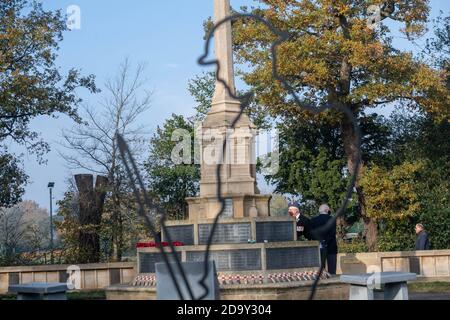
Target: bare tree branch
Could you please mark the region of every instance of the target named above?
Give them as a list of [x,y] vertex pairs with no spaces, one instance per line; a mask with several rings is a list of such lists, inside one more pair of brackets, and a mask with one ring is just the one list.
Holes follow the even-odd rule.
[[134,156],[139,158],[142,148],[145,135],[144,126],[140,123],[143,113],[150,108],[152,100],[152,91],[148,90],[145,76],[145,68],[142,63],[133,69],[130,60],[126,59],[119,67],[118,74],[113,78],[106,81],[104,93],[96,108],[87,105],[83,106],[83,115],[85,122],[70,130],[63,131],[62,136],[63,140],[60,144],[71,154],[60,152],[60,154],[66,161],[69,167],[76,169],[82,169],[108,177],[110,191],[108,195],[111,205],[112,233],[116,251],[116,259],[120,261],[124,235],[123,223],[127,221],[127,202],[129,198],[124,188],[128,188],[128,185],[122,183],[123,175],[122,165],[119,159],[119,151],[115,137],[118,132],[126,139]]

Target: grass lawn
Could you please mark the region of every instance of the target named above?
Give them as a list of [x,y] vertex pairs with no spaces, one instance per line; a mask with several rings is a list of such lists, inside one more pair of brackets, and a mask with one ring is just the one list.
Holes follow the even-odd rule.
[[68,292],[67,294],[68,300],[106,300],[106,294],[104,290],[97,290],[93,291],[80,291]]
[[[106,295],[105,291],[101,290],[96,290],[98,291],[76,291],[68,292],[67,295],[68,300],[106,300]],[[0,293],[0,300],[16,300],[16,295],[12,294],[7,294],[1,295]]]
[[12,295],[8,294],[0,294],[0,301],[5,300],[16,300],[16,295],[10,294]]
[[450,282],[416,282],[408,284],[408,288],[410,292],[415,293],[449,293],[450,295]]

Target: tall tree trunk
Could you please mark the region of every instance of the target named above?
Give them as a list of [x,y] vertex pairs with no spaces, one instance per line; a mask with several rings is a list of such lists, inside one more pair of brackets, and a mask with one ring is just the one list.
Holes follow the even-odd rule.
[[95,183],[95,188],[93,184],[93,175],[76,175],[75,178],[76,183],[79,194],[79,220],[81,227],[79,234],[79,263],[95,263],[100,261],[100,227],[105,197],[108,184],[108,177],[98,176]]
[[[348,158],[347,162],[350,172],[354,173],[357,160],[358,148],[356,138],[356,134],[352,122],[344,115],[341,123],[342,135],[345,152]],[[364,195],[357,179],[355,185],[358,198],[360,213],[363,218],[365,228],[366,242],[370,251],[376,251],[377,226],[375,222],[370,218],[367,215]],[[351,90],[351,77],[353,68],[350,62],[350,58],[346,56],[341,60],[340,73],[338,87],[338,91],[332,95],[337,94],[339,102],[347,100]],[[351,34],[349,24],[345,15],[338,15],[339,21],[345,39],[351,40]],[[349,106],[350,111],[351,109],[356,118],[357,111]],[[362,168],[362,163],[357,173],[356,173],[359,178]]]
[[348,225],[345,220],[343,216],[342,216],[338,218],[336,222],[337,228],[337,235],[338,239],[343,239],[345,235],[345,229]]
[[[366,239],[366,243],[368,247],[369,251],[376,251],[377,237],[377,225],[375,221],[369,217],[367,215],[365,199],[363,192],[359,184],[359,177],[361,173],[363,164],[361,164],[355,186],[357,194],[359,206],[360,214],[362,216],[364,224],[364,232]],[[344,115],[341,125],[342,135],[345,152],[347,156],[347,163],[350,173],[354,172],[357,160],[358,147],[357,145],[356,134],[354,130],[353,123]]]

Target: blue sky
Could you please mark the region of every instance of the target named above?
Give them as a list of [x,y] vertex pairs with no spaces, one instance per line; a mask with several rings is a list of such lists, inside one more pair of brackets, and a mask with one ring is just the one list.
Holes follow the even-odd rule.
[[[186,89],[188,80],[204,71],[196,62],[203,50],[203,21],[213,13],[213,0],[174,0],[170,1],[150,0],[130,0],[126,1],[90,0],[69,1],[63,0],[43,0],[46,9],[61,9],[65,12],[70,5],[77,5],[81,10],[81,29],[67,32],[62,43],[57,62],[63,72],[73,68],[81,69],[84,74],[95,74],[100,88],[106,79],[114,76],[118,66],[125,57],[129,57],[133,62],[146,62],[149,86],[154,92],[152,108],[143,118],[143,122],[151,132],[173,113],[188,115],[192,113],[194,102]],[[25,170],[30,176],[30,182],[26,189],[24,199],[37,201],[42,207],[48,207],[49,200],[47,184],[50,180],[55,182],[55,200],[61,199],[66,188],[66,180],[70,175],[78,172],[69,170],[57,153],[62,129],[73,127],[73,122],[62,115],[59,119],[39,118],[32,122],[32,129],[42,133],[43,138],[51,144],[52,150],[46,157],[48,161],[47,165],[38,165],[34,156],[25,154],[23,158]],[[450,12],[450,0],[432,0],[432,17],[436,16],[440,10]],[[232,7],[237,8],[243,5],[251,6],[256,1],[248,0],[231,0]],[[80,90],[79,95],[94,106],[98,98]],[[404,40],[396,38],[398,45],[411,50],[417,50]],[[25,151],[12,146],[13,151],[20,152]]]

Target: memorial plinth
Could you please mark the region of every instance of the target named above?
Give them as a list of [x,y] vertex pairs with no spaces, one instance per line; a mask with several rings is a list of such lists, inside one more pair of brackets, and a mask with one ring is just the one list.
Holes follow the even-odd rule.
[[[240,218],[221,218],[216,227],[209,250],[209,260],[215,262],[221,299],[306,299],[308,295],[308,288],[318,275],[317,271],[320,265],[320,254],[319,243],[315,241],[296,241],[296,224],[291,217],[274,217]],[[203,262],[214,221],[213,219],[197,219],[199,220],[172,221],[166,222],[168,234],[162,233],[163,242],[173,241],[178,244],[175,249],[178,260],[185,263],[194,262]],[[128,285],[110,286],[106,291],[108,299],[156,299],[157,291],[156,264],[163,262],[161,249],[156,247],[137,247],[137,277]],[[348,287],[333,280],[328,273],[324,271],[321,284],[318,289],[319,297],[326,299],[339,299],[348,297]],[[168,247],[163,247],[171,264],[175,261]]]
[[[221,216],[228,217],[233,217],[237,219],[251,217],[267,217],[270,215],[269,206],[271,195],[249,194],[250,195],[240,194],[233,195],[227,194],[225,200],[226,205],[225,207],[225,211]],[[194,221],[200,219],[214,219],[219,212],[222,204],[218,199],[216,195],[209,196],[205,196],[196,198],[187,198],[186,200],[189,206],[189,220]]]
[[[209,254],[210,259],[215,261],[218,273],[231,274],[256,274],[263,273],[267,276],[269,273],[288,272],[315,271],[319,257],[318,247],[316,243],[306,242],[275,242],[277,243],[243,244],[226,244],[212,245]],[[159,249],[151,248],[141,248],[138,254],[138,273],[147,275],[155,273],[155,264],[163,261],[161,253]],[[204,261],[207,245],[201,245],[195,246],[176,247],[178,258],[183,262],[193,262]]]
[[[251,291],[257,292],[262,299],[302,299],[306,297],[305,285],[310,284],[318,276],[317,271],[320,265],[320,256],[319,243],[315,241],[296,241],[296,224],[290,217],[269,217],[246,218],[238,219],[234,218],[220,219],[212,238],[209,254],[209,260],[214,261],[217,271],[220,288],[220,298],[231,298],[240,297],[247,292],[247,299],[253,299]],[[194,221],[171,221],[166,223],[169,236],[163,232],[162,237],[163,242],[169,241],[185,244],[175,247],[177,258],[182,262],[200,262],[204,261],[211,230],[214,222],[212,219],[201,219]],[[155,299],[157,282],[155,265],[164,261],[160,249],[155,247],[138,248],[138,257],[137,261],[138,275],[130,285],[124,286],[114,286],[107,289],[107,298],[116,299]],[[331,295],[343,295],[347,289],[333,282],[327,282],[331,276],[325,271],[322,276]],[[169,262],[173,263],[174,259],[168,247],[162,247],[169,258]]]
[[[262,277],[266,283],[270,273],[306,272],[310,274],[320,266],[320,258],[319,243],[315,241],[296,241],[296,224],[291,217],[258,217],[237,219],[233,218],[219,219],[211,242],[209,258],[214,261],[218,272],[224,274],[252,274],[258,277]],[[162,241],[182,243],[183,245],[175,248],[179,259],[183,262],[192,262],[203,261],[214,223],[213,219],[202,219],[194,221],[169,221],[166,226],[168,234],[162,232]],[[155,264],[163,261],[160,248],[138,248],[138,274],[150,276],[155,272]],[[164,248],[167,253],[169,248]]]

